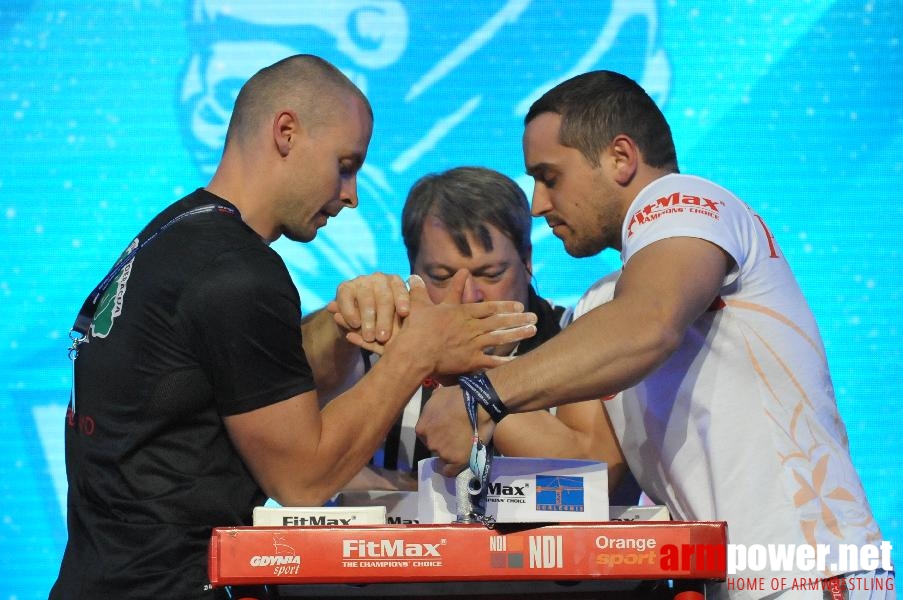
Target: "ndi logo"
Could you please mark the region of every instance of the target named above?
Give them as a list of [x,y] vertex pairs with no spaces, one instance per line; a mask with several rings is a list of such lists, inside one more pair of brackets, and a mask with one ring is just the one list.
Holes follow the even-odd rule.
[[558,476],[536,475],[536,511],[553,511],[584,512],[584,488],[583,477],[577,476]]

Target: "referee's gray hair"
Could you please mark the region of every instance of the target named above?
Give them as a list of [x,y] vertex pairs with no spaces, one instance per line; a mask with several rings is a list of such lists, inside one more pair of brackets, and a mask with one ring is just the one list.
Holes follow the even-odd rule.
[[445,225],[460,252],[469,257],[472,253],[467,237],[470,233],[488,252],[493,249],[488,225],[492,225],[512,241],[520,257],[526,262],[530,256],[532,245],[530,236],[532,220],[526,194],[515,181],[501,173],[488,168],[465,166],[427,175],[419,179],[410,189],[402,214],[402,234],[411,267],[419,254],[421,235],[426,218],[433,215]]

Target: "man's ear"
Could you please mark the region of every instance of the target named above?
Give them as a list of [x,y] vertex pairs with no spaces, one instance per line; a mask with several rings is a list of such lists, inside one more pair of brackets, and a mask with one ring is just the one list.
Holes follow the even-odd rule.
[[613,177],[616,182],[620,185],[628,185],[637,172],[641,158],[639,150],[634,141],[629,136],[621,134],[614,138],[608,148],[608,159],[612,167]]
[[273,122],[273,135],[275,146],[282,157],[286,157],[293,146],[298,142],[298,138],[301,134],[301,124],[294,111],[284,110],[276,115]]

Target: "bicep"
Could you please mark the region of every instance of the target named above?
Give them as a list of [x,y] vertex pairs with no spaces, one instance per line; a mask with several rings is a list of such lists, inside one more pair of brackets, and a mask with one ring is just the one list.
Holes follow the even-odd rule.
[[179,311],[185,325],[186,335],[198,362],[210,380],[220,414],[227,415],[244,413],[313,389],[314,381],[310,366],[302,348],[301,323],[297,292],[291,283],[271,261],[264,258],[227,255],[210,263],[185,292],[180,301]]
[[655,242],[635,253],[624,266],[615,289],[614,298],[620,302],[626,302],[648,313],[649,318],[681,334],[702,314],[707,310],[718,297],[726,276],[733,263],[729,255],[719,246],[703,239],[688,237],[674,237]]
[[316,391],[308,391],[278,402],[250,411],[224,417],[224,423],[232,441],[252,475],[267,495],[277,499],[283,496],[281,489],[284,482],[295,478],[306,469],[298,462],[297,457],[313,457],[319,442],[321,419],[318,400]]

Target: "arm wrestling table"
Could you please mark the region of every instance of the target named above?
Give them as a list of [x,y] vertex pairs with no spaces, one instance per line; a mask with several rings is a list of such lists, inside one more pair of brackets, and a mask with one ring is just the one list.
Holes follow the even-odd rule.
[[[722,522],[670,522],[620,522],[502,525],[489,529],[480,524],[214,528],[209,551],[209,576],[214,587],[230,586],[234,598],[386,597],[556,597],[626,597],[637,593],[673,596],[682,589],[700,589],[705,580],[725,580],[726,524]],[[673,589],[667,583],[679,582]]]

